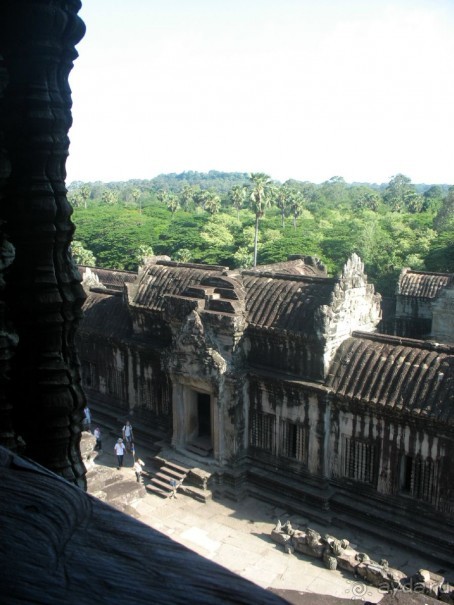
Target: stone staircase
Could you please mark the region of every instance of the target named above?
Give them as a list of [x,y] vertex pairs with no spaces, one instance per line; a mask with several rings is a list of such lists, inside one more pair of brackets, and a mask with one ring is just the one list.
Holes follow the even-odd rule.
[[207,457],[211,456],[213,451],[212,446],[211,437],[199,437],[185,445],[185,449],[188,451],[203,457]]
[[206,502],[212,499],[212,492],[210,488],[213,476],[217,472],[208,465],[204,465],[198,455],[191,454],[187,452],[183,453],[166,447],[164,447],[159,454],[153,457],[150,461],[157,469],[154,475],[155,480],[151,479],[151,484],[145,486],[149,492],[164,497],[169,497],[174,490],[169,481],[174,480],[178,482],[182,482],[178,488],[178,492],[201,502]]
[[151,484],[146,485],[146,490],[165,498],[171,497],[175,497],[177,490],[181,488],[183,482],[186,478],[190,469],[181,466],[167,460],[151,478]]

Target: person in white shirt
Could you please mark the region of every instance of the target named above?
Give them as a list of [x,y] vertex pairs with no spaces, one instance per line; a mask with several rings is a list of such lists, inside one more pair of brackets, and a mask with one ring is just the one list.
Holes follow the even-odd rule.
[[123,459],[125,451],[125,446],[123,442],[123,439],[119,438],[116,443],[114,447],[115,452],[117,456],[118,466],[117,465],[117,470],[119,470],[123,465]]
[[127,450],[130,451],[132,450],[132,445],[134,440],[133,435],[133,429],[131,424],[129,420],[127,420],[125,425],[124,425],[122,430],[123,436],[123,440],[125,441]]
[[138,458],[135,458],[134,469],[136,477],[137,482],[140,482],[142,472],[142,468],[144,464],[142,460]]
[[96,427],[93,433],[96,439],[95,450],[101,451],[102,449],[102,440],[101,431],[99,427]]

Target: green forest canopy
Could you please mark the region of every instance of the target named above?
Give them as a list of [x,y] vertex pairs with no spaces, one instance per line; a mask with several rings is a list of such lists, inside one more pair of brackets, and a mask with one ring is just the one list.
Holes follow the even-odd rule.
[[232,268],[251,266],[256,251],[258,264],[282,261],[295,254],[316,256],[323,261],[332,275],[338,273],[351,253],[357,252],[364,262],[367,275],[383,295],[393,294],[399,272],[405,265],[417,270],[454,272],[454,187],[447,185],[413,185],[408,177],[399,173],[386,184],[348,183],[336,176],[321,184],[291,180],[282,184],[261,173],[252,174],[211,171],[205,174],[191,171],[179,174],[160,175],[153,179],[111,183],[70,183],[68,197],[74,208],[73,219],[76,226],[75,260],[91,259],[84,252],[92,252],[99,267],[135,270],[147,250],[176,260],[226,265]]

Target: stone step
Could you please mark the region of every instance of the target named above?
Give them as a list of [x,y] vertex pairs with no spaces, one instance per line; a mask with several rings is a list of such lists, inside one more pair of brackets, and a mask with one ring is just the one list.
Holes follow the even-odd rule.
[[187,450],[196,454],[199,456],[205,457],[209,457],[211,453],[212,450],[210,450],[200,447],[196,444],[192,443],[188,443],[185,447]]
[[192,498],[200,502],[206,503],[208,501],[212,499],[212,494],[211,490],[201,489],[191,485],[182,485],[179,491],[183,494]]
[[183,480],[181,479],[177,479],[177,478],[167,474],[166,473],[162,471],[166,469],[161,469],[160,471],[156,472],[154,476],[170,484],[171,481],[175,481],[178,483]]
[[183,474],[187,474],[190,470],[190,468],[179,465],[173,461],[171,460],[166,460],[165,462],[165,466],[178,472]]
[[164,465],[164,466],[160,468],[160,471],[165,473],[179,480],[181,480],[185,479],[187,475],[181,471],[177,471],[172,468],[168,465]]
[[152,483],[158,485],[160,488],[165,490],[169,492],[169,493],[173,492],[173,490],[174,488],[168,483],[162,481],[154,476],[151,480]]
[[160,496],[164,498],[167,498],[170,494],[170,492],[162,490],[162,489],[157,486],[152,484],[149,484],[145,486],[146,491]]

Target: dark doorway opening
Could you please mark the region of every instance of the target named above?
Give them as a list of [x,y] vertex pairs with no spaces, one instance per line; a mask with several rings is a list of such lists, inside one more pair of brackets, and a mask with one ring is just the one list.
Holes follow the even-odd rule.
[[197,393],[198,421],[198,437],[211,437],[211,408],[210,395],[202,393]]

